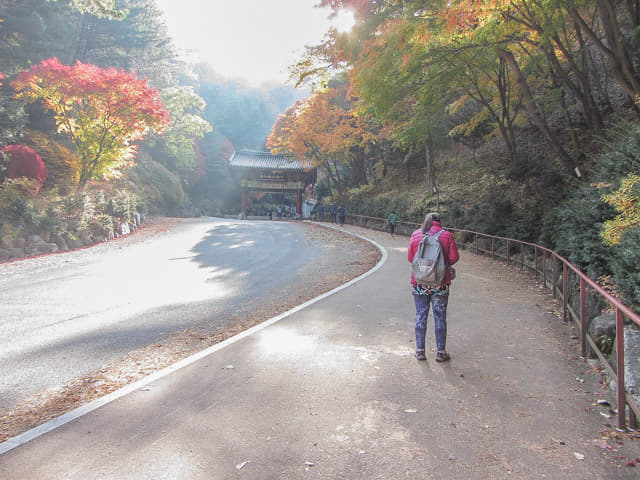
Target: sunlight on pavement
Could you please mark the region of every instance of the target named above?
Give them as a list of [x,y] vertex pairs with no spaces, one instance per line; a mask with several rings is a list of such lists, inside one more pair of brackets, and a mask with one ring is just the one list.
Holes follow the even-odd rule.
[[308,335],[303,335],[289,328],[279,328],[275,329],[268,329],[262,332],[259,344],[261,351],[268,355],[280,354],[283,355],[290,355],[303,352],[310,352],[316,348],[317,344],[317,340],[315,336]]
[[0,329],[0,333],[12,335],[16,340],[4,346],[0,358],[22,351],[27,346],[44,345],[68,335],[75,337],[111,325],[126,325],[130,318],[165,307],[208,301],[215,301],[238,294],[233,278],[235,273],[232,268],[211,266],[204,266],[198,261],[194,252],[186,249],[184,245],[194,245],[202,235],[202,229],[193,228],[179,234],[159,239],[150,244],[142,243],[129,246],[126,253],[116,251],[107,256],[93,256],[85,263],[75,266],[70,274],[59,273],[60,281],[56,278],[47,281],[47,288],[32,289],[32,295],[14,295],[0,307],[0,314],[6,318],[16,317],[18,311],[29,316],[29,324],[8,323]]
[[231,249],[243,247],[254,246],[255,244],[255,240],[245,240],[245,241],[232,245],[230,245],[227,247]]

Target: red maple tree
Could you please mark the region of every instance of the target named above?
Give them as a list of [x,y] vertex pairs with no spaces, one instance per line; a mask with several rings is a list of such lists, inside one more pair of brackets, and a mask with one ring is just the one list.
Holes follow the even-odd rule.
[[169,114],[164,107],[156,90],[148,87],[145,79],[139,79],[135,74],[113,68],[103,68],[79,62],[72,66],[63,65],[55,58],[50,58],[20,73],[11,85],[17,92],[16,97],[30,101],[40,101],[47,108],[53,111],[58,130],[69,135],[75,147],[81,163],[81,169],[78,186],[82,187],[92,178],[107,178],[116,175],[134,159],[136,148],[134,142],[143,138],[151,130],[162,133],[169,122]]

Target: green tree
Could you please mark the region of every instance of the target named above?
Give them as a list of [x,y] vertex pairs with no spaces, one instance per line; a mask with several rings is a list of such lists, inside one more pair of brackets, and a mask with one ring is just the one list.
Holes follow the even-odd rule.
[[70,64],[78,60],[103,67],[113,67],[135,72],[141,77],[147,79],[152,86],[159,89],[177,87],[179,69],[187,67],[176,62],[176,54],[161,13],[153,0],[120,0],[115,4],[124,14],[117,18],[100,16],[84,13],[76,23],[74,30],[74,44],[64,58]]
[[163,90],[161,95],[163,102],[169,113],[171,120],[166,132],[161,136],[156,136],[156,141],[162,145],[168,154],[166,166],[172,171],[179,172],[184,176],[192,173],[196,166],[196,155],[195,144],[213,129],[201,116],[206,105],[203,99],[194,93],[192,87],[176,87]]

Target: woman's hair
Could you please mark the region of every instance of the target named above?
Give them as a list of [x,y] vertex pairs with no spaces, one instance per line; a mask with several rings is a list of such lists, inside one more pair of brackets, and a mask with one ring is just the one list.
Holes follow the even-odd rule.
[[431,229],[433,222],[434,221],[440,221],[440,214],[436,212],[432,212],[427,214],[423,223],[421,227],[423,233],[425,234]]

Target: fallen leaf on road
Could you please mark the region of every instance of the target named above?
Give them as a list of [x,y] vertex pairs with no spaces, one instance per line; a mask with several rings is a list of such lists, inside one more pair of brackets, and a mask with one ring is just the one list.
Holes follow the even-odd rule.
[[245,461],[236,465],[236,469],[239,470],[240,470],[244,467],[249,463],[249,461]]
[[592,443],[593,445],[603,449],[607,449],[611,448],[606,440],[607,439],[601,438],[600,439],[596,439],[592,440]]
[[585,459],[585,455],[578,452],[573,452],[574,457],[579,460],[583,461]]

